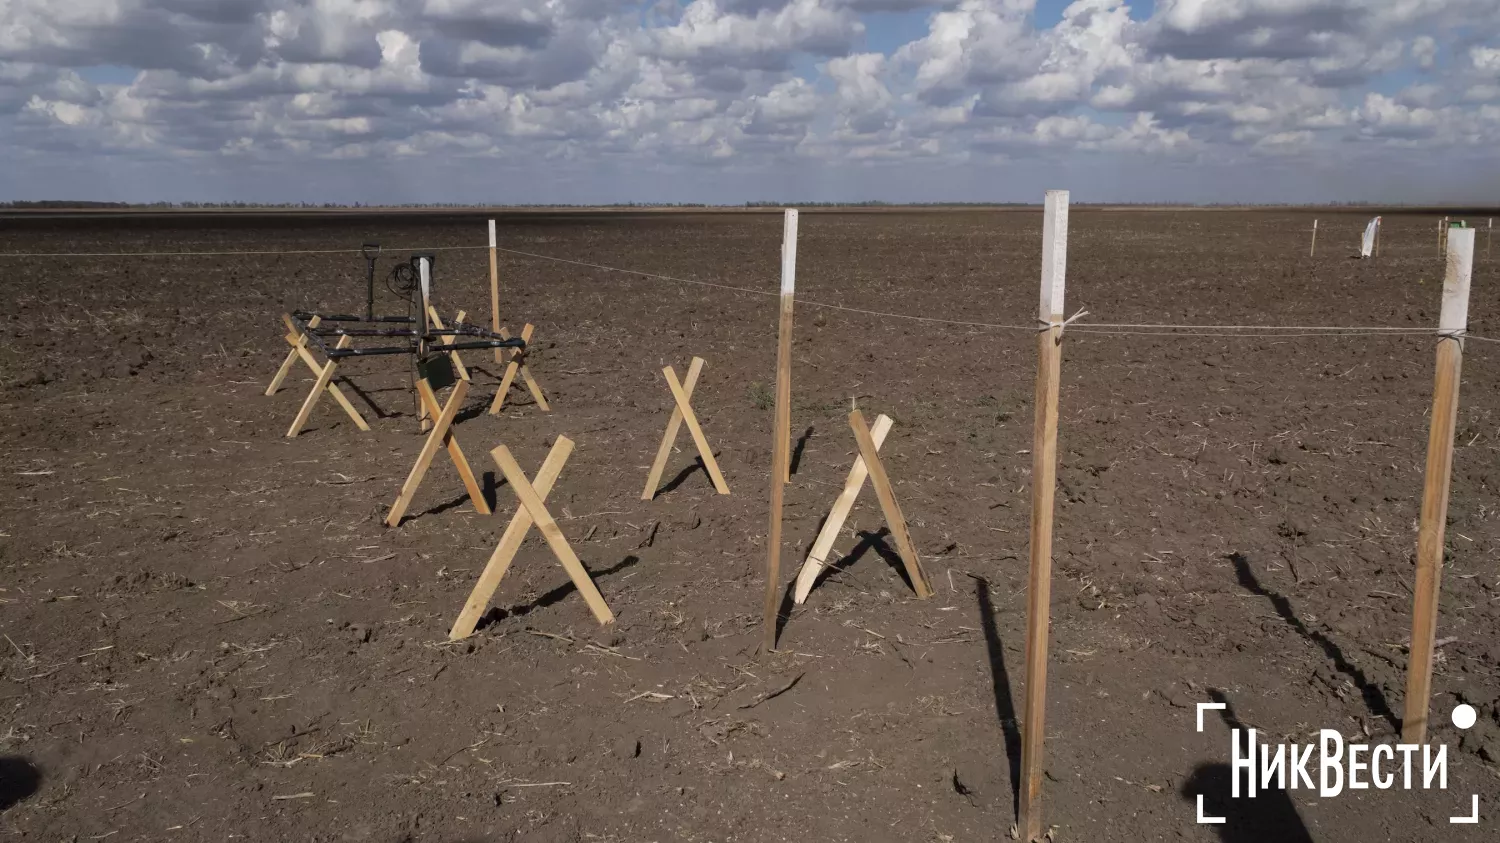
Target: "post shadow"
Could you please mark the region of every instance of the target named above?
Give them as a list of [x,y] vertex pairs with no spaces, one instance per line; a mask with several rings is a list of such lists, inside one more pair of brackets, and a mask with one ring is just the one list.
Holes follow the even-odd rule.
[[810,439],[814,433],[815,427],[810,424],[799,438],[791,453],[789,461],[789,474],[796,474],[799,470],[805,449]]
[[[886,526],[875,532],[862,531],[858,533],[861,540],[850,552],[831,565],[826,566],[823,576],[828,577],[844,573],[870,551],[876,552],[909,588],[914,588],[908,577],[904,564],[900,557],[889,545],[885,539],[891,534]],[[794,608],[795,579],[785,588],[776,619],[776,636],[778,640]]]
[[[1279,788],[1257,789],[1255,798],[1249,798],[1242,788],[1240,799],[1232,798],[1233,768],[1228,763],[1202,764],[1192,772],[1180,789],[1181,798],[1193,804],[1196,817],[1198,795],[1203,795],[1203,814],[1207,816],[1225,818],[1225,823],[1212,825],[1222,843],[1263,843],[1270,840],[1279,843],[1313,843],[1313,839],[1286,791]],[[1209,694],[1215,702],[1225,703],[1226,707],[1218,712],[1228,728],[1240,730],[1240,753],[1249,754],[1247,727],[1239,720],[1226,696],[1220,690],[1210,690]]]
[[[683,485],[690,477],[701,471],[705,478],[712,484],[712,479],[701,457],[695,454],[690,464],[685,467],[667,483],[659,487],[653,494],[653,499],[673,491]],[[720,452],[715,451],[714,455],[716,459],[720,456]]]
[[909,588],[915,589],[907,574],[904,563],[899,554],[892,548],[887,540],[891,535],[888,527],[882,527],[877,531],[861,530],[857,534],[861,541],[847,555],[842,557],[828,569],[829,574],[840,573],[853,566],[869,552],[875,552],[902,581]]
[[[577,590],[570,578],[567,582],[541,595],[531,602],[505,610],[498,607],[491,607],[478,621],[475,628],[476,632],[507,618],[521,617],[539,609],[549,607],[558,603]],[[631,554],[609,568],[588,574],[596,583],[602,578],[632,567],[641,561],[638,556]]]
[[1236,552],[1227,556],[1235,567],[1239,584],[1250,592],[1268,599],[1278,615],[1302,637],[1320,648],[1338,671],[1348,677],[1359,691],[1368,710],[1373,715],[1385,719],[1393,730],[1400,730],[1399,722],[1380,688],[1370,682],[1362,670],[1349,661],[1340,647],[1326,636],[1319,632],[1308,628],[1295,614],[1289,600],[1285,597],[1264,587],[1251,569],[1248,558],[1242,553]]
[[42,775],[40,770],[24,758],[19,756],[0,756],[0,811],[5,810],[36,793],[42,780]]
[[791,614],[795,606],[794,596],[795,590],[795,580],[786,584],[778,609],[776,619],[775,640],[779,641],[782,633],[789,620]]
[[992,686],[996,713],[1002,729],[1009,771],[1009,778],[1013,800],[1012,809],[1019,823],[1022,738],[1017,720],[1003,647],[994,618],[995,610],[990,594],[988,581],[974,576],[982,627],[986,642],[992,678]]
[[340,374],[335,379],[354,393],[372,409],[378,419],[384,419],[401,414],[389,412],[376,402],[370,392],[361,388],[354,380]]

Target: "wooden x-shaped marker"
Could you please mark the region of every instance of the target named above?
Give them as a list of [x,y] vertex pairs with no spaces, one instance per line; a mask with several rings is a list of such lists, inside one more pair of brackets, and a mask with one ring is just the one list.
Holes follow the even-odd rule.
[[[832,541],[863,483],[865,471],[874,489],[908,576],[918,597],[925,598],[932,596],[932,590],[910,538],[906,522],[897,502],[887,474],[879,457],[876,435],[882,440],[889,429],[889,420],[882,416],[877,419],[875,436],[867,426],[860,411],[856,409],[847,417],[858,446],[859,457],[824,529],[829,535],[827,541],[821,533],[798,579],[794,600],[800,603],[826,563],[822,561],[831,548]],[[880,430],[882,420],[886,422],[884,431]],[[830,534],[828,526],[834,526]]]
[[[586,570],[567,542],[556,522],[546,508],[543,500],[572,447],[572,442],[561,436],[538,474],[539,490],[533,486],[506,447],[502,445],[490,452],[520,502],[520,507],[492,557],[480,581],[449,637],[459,632],[467,614],[473,609],[474,616],[468,623],[469,633],[490,597],[486,593],[480,601],[481,590],[494,567],[493,580],[497,584],[515,551],[507,548],[506,541],[517,547],[533,522],[600,624],[613,623],[614,616]],[[555,469],[548,477],[548,467],[555,464]]]
[[675,405],[642,493],[642,500],[651,500],[654,496],[681,425],[686,423],[693,441],[718,493],[722,495],[729,495],[729,489],[719,468],[690,403],[692,393],[705,362],[702,358],[694,357],[691,362],[685,384],[679,383],[674,369],[669,365],[662,370],[675,400]]
[[[312,412],[323,392],[331,392],[361,430],[368,431],[369,426],[362,417],[332,381],[337,367],[337,359],[331,359],[321,367],[317,366],[309,351],[304,347],[299,349],[300,354],[307,354],[306,361],[318,374],[311,390],[286,434],[289,439],[297,436],[310,418]],[[347,335],[342,335],[334,348],[343,349],[350,345],[352,339]]]
[[[332,383],[335,361],[331,360],[322,366],[307,348],[307,336],[296,329],[289,315],[282,315],[289,332],[283,337],[292,348],[267,390],[266,395],[273,395],[278,391],[296,360],[301,359],[315,375],[315,384],[322,382],[304,402],[303,410],[310,415],[312,407],[323,390],[330,393],[360,430],[366,431],[371,430],[367,422],[336,384]],[[306,422],[299,411],[300,423],[295,424],[288,436],[295,436]],[[320,317],[315,316],[308,322],[309,328],[315,328],[320,321]],[[344,336],[337,347],[347,347],[349,338]]]
[[[550,411],[550,407],[543,394],[524,362],[525,349],[512,349],[509,363],[504,373],[499,387],[489,409],[489,414],[498,414],[502,408],[505,400],[518,372],[532,395],[538,407],[543,411]],[[532,324],[525,324],[520,337],[529,349],[534,329]],[[508,331],[503,327],[497,331],[503,339],[511,339]]]
[[388,515],[386,522],[388,526],[397,526],[411,502],[440,445],[446,445],[450,457],[464,484],[469,497],[477,512],[487,515],[491,512],[480,487],[456,439],[451,427],[469,388],[469,381],[460,379],[454,385],[446,403],[440,407],[430,384],[424,379],[418,379],[417,386],[423,405],[436,420],[426,439],[417,459]]
[[[457,350],[453,350],[448,353],[456,373],[463,380],[471,380],[468,371]],[[426,432],[430,427],[435,413],[429,409],[425,400],[419,408],[419,421],[420,429]],[[428,305],[429,320],[433,326],[439,330],[445,330],[445,326],[434,306]],[[455,318],[455,327],[462,324],[466,315],[466,311],[459,310]],[[447,344],[452,344],[452,337]]]
[[[469,374],[457,350],[453,350],[448,353],[460,378],[464,380],[470,380]],[[447,330],[435,307],[428,305],[430,323],[439,330]],[[459,310],[455,318],[455,328],[461,326],[466,316],[466,311]],[[458,335],[453,335],[445,344],[453,344]]]
[[[289,314],[283,314],[282,319],[289,329],[284,338],[292,347],[266,390],[265,395],[274,396],[281,386],[299,357],[298,351],[304,348],[308,341],[307,336],[296,330]],[[316,328],[321,322],[321,316],[314,316],[306,323],[309,329]],[[315,375],[320,367],[313,365]]]
[[[474,587],[463,609],[450,630],[450,640],[458,640],[469,636],[488,607],[496,590],[511,564],[516,553],[534,521],[529,511],[522,505],[517,509]],[[565,437],[559,435],[536,476],[532,490],[544,502],[572,451],[574,443]]]
[[[862,456],[857,454],[842,490],[835,502],[797,578],[794,593],[794,602],[799,605],[803,603],[817,579],[828,567],[828,556],[869,475],[868,468]],[[882,414],[876,418],[871,435],[873,446],[877,453],[894,423],[889,416]]]

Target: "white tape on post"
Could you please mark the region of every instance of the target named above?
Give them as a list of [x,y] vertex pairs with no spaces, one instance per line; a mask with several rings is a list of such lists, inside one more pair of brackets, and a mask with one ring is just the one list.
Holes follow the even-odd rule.
[[418,262],[421,295],[423,312],[425,313],[430,301],[431,271],[431,263],[429,258],[421,257]]
[[795,284],[798,223],[798,211],[794,209],[786,209],[784,213],[784,235],[782,247],[781,290],[781,296],[793,295]]
[[1447,264],[1441,306],[1439,331],[1445,333],[1466,331],[1475,238],[1475,230],[1470,228],[1450,228],[1447,235]]
[[496,221],[492,219],[488,221],[489,248],[493,249],[497,247]]
[[1068,223],[1070,193],[1065,190],[1048,190],[1045,195],[1042,267],[1039,320],[1048,323],[1061,320],[1064,310]]

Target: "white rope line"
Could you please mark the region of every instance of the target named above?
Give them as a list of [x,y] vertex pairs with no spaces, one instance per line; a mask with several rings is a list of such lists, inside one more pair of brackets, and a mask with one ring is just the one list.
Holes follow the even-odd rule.
[[[363,249],[323,249],[319,250],[283,250],[139,252],[91,253],[0,253],[0,258],[86,258],[109,257],[180,257],[297,255],[332,254],[361,254]],[[482,249],[486,246],[437,246],[433,247],[382,247],[380,252],[419,252]]]
[[[1261,333],[1226,332],[1196,332],[1165,330],[1119,330],[1113,329],[1099,330],[1088,327],[1073,328],[1070,332],[1103,335],[1119,335],[1258,339],[1312,337],[1340,338],[1345,337],[1393,337],[1427,335],[1452,336],[1451,333],[1440,332],[1435,329],[1405,329],[1401,332],[1331,329],[1315,331]],[[1465,333],[1462,338],[1483,339]]]
[[[1431,335],[1496,342],[1500,340],[1466,333],[1444,332],[1431,329],[1381,326],[1182,325],[1159,323],[1081,323],[1075,328],[1072,323],[1088,313],[1082,310],[1058,324],[1078,334],[1239,338],[1347,337]],[[0,253],[0,258],[166,257],[188,257],[341,254],[360,254],[363,249],[324,249],[320,250],[263,250],[229,251],[76,253]],[[547,261],[660,280],[779,299],[779,293],[611,266],[495,246],[495,251]],[[948,319],[871,310],[797,298],[798,305],[870,316],[963,327],[1031,332],[1050,329],[1055,323],[1038,319],[1042,327]],[[490,246],[382,247],[382,252],[414,252],[486,249]]]
[[1215,324],[1193,325],[1136,323],[1087,323],[1090,329],[1109,328],[1184,330],[1253,331],[1267,330],[1278,331],[1346,331],[1408,333],[1431,333],[1433,329],[1424,329],[1409,327],[1369,326],[1315,326],[1293,325],[1280,326],[1254,325],[1231,325]]
[[496,247],[496,251],[525,256],[538,259],[639,276],[655,279],[695,285],[744,293],[779,298],[779,293],[716,283],[675,277],[636,270],[621,268],[575,260],[555,257],[500,247]]
[[[1415,335],[1431,335],[1440,333],[1434,329],[1379,326],[1275,326],[1253,325],[1184,325],[1141,323],[1083,323],[1069,329],[1075,332],[1114,335],[1281,338],[1285,337]],[[1038,320],[1041,327],[947,319],[863,309],[797,298],[796,304],[883,318],[891,318],[955,326],[1031,332],[1049,329],[1054,324],[1046,320]],[[779,299],[779,293],[676,277],[497,247],[497,251],[550,261],[668,281],[697,285]],[[1082,310],[1060,323],[1065,328],[1089,312]],[[1464,333],[1465,338],[1500,342]],[[1258,331],[1278,332],[1269,334],[1251,333]],[[1216,333],[1188,333],[1189,331],[1220,332]]]
[[901,319],[947,325],[1028,332],[1035,332],[1037,328],[1029,326],[953,320],[904,314],[867,310],[801,299],[796,300],[797,306],[809,306],[879,317]]
[[[657,274],[562,258],[497,247],[498,251],[540,259],[663,280],[715,288],[779,299],[779,292],[766,291]],[[1021,331],[1031,331],[1035,329],[1026,326],[944,319],[862,309],[798,298],[795,303],[799,306],[816,307],[878,317],[903,319],[958,326]]]

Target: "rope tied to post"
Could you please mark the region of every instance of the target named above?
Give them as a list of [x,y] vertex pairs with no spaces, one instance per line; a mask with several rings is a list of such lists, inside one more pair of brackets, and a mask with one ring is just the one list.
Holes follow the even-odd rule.
[[1062,321],[1055,321],[1043,319],[1038,319],[1039,328],[1037,332],[1044,332],[1055,328],[1059,328],[1059,338],[1068,325],[1082,317],[1088,315],[1087,309],[1081,309],[1072,316]]

